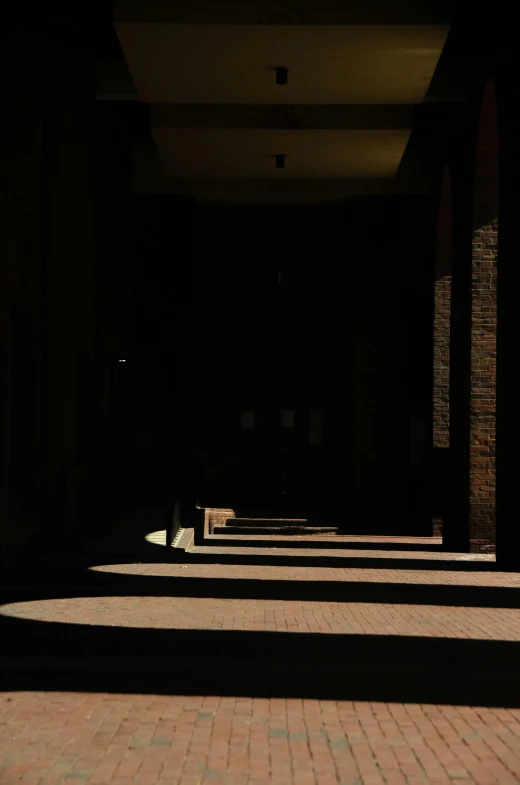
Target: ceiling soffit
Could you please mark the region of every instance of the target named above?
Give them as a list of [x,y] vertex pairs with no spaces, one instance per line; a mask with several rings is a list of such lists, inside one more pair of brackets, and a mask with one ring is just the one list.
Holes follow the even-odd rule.
[[[448,33],[447,17],[439,3],[432,3],[440,13],[429,12],[413,3],[396,3],[391,19],[387,2],[367,4],[356,13],[343,2],[251,3],[198,1],[166,4],[116,3],[116,28],[140,101],[149,104],[152,135],[163,166],[162,175],[140,176],[141,187],[189,193],[209,201],[228,200],[290,202],[320,201],[364,191],[358,184],[371,180],[374,192],[387,192],[383,182],[393,183],[414,126],[415,107],[424,100]],[[276,69],[282,65],[288,69],[287,85],[277,84]],[[331,192],[322,184],[335,181],[339,192]],[[283,166],[277,166],[276,156],[283,156]],[[242,182],[243,188],[230,187],[232,182]],[[322,183],[313,190],[309,183]],[[392,186],[398,193],[402,183]]]

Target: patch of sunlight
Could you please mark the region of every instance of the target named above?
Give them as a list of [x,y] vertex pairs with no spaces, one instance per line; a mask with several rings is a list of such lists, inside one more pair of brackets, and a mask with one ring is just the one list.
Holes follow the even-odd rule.
[[180,565],[168,563],[159,563],[154,561],[153,563],[143,563],[139,562],[124,564],[102,565],[93,565],[88,567],[89,571],[115,573],[124,575],[161,576],[179,575],[181,570],[187,569],[186,565]]
[[157,545],[166,546],[166,530],[158,530],[145,535],[145,540],[150,543]]
[[[101,628],[111,627],[120,629],[163,630],[221,630],[249,631],[256,634],[259,629],[289,635],[300,634],[303,642],[308,634],[351,636],[381,636],[382,646],[389,635],[398,636],[406,648],[407,639],[426,638],[450,641],[452,648],[462,641],[493,641],[493,647],[500,640],[518,644],[520,625],[517,608],[498,608],[427,604],[399,604],[398,612],[390,614],[387,602],[339,602],[331,615],[328,601],[308,600],[300,602],[298,612],[294,613],[292,600],[250,599],[243,597],[237,581],[236,593],[230,597],[150,596],[127,595],[119,596],[64,597],[11,602],[0,607],[0,616],[44,623],[80,625]],[[127,644],[131,647],[133,639],[113,638],[114,643],[124,651]],[[155,651],[156,643],[163,644],[152,636],[145,639],[150,653]],[[174,650],[175,642],[167,645],[163,656]],[[44,648],[54,646],[51,640],[42,640]],[[113,652],[121,663],[120,650]],[[65,638],[65,648],[67,653],[69,639]],[[159,574],[162,569],[149,565]],[[99,637],[101,643],[108,639]]]

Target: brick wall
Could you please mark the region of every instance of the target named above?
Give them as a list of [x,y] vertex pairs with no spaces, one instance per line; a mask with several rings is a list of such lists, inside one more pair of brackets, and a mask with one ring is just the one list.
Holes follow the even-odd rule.
[[452,220],[451,179],[447,167],[441,183],[437,232],[434,296],[434,401],[433,424],[433,448],[449,448],[449,384],[450,362],[450,325],[452,245]]
[[449,349],[450,329],[451,287],[451,275],[441,277],[435,281],[434,298],[435,317],[434,326],[434,419],[433,423],[434,431],[434,448],[449,448],[449,387],[450,353]]
[[473,297],[472,316],[473,323],[472,338],[470,436],[470,544],[473,551],[495,549],[495,451],[496,385],[496,252],[498,240],[498,218],[487,224],[473,230],[473,272],[472,293]]
[[495,550],[495,439],[496,399],[496,295],[498,232],[498,139],[495,96],[492,83],[488,83],[484,94],[479,125],[475,174],[472,249],[473,260],[470,423],[470,547],[472,551]]
[[433,509],[433,536],[441,536],[446,502],[449,492],[448,484],[449,480],[450,414],[450,331],[452,272],[453,240],[452,202],[450,169],[446,167],[440,184],[437,223],[435,262],[434,301],[433,390]]
[[223,509],[221,508],[205,508],[204,527],[204,535],[213,534],[215,526],[221,526],[225,525],[226,521],[236,517],[235,511],[230,508]]

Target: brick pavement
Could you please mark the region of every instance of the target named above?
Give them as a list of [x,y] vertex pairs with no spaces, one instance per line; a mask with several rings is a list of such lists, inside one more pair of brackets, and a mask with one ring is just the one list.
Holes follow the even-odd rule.
[[[343,602],[197,597],[156,597],[94,596],[20,601],[4,605],[1,609],[2,615],[23,619],[85,625],[154,629],[237,630],[308,633],[315,632],[334,634],[422,636],[489,640],[520,641],[520,610],[516,608],[474,608],[425,604],[418,605],[369,602]],[[178,572],[188,578],[189,572],[181,567]],[[170,568],[164,569],[163,574],[176,572]]]
[[[250,598],[212,598],[210,581],[235,581],[237,595],[245,581],[262,581],[276,586],[276,593],[283,593],[283,587],[304,582],[317,583],[321,594],[333,583],[338,588],[347,584],[377,586],[403,585],[418,586],[520,588],[520,575],[496,571],[493,557],[482,554],[458,554],[405,551],[368,551],[365,555],[372,560],[380,558],[433,559],[442,562],[478,565],[485,568],[480,571],[446,569],[442,571],[338,567],[309,568],[305,567],[210,564],[190,563],[190,556],[206,553],[218,558],[231,553],[257,553],[262,548],[250,548],[200,546],[192,548],[184,564],[122,564],[93,566],[92,572],[111,575],[203,580],[207,585],[202,597],[149,597],[144,603],[141,597],[83,597],[26,601],[4,605],[2,612],[13,617],[75,623],[80,618],[82,624],[169,629],[229,629],[335,633],[417,635],[421,636],[509,640],[518,640],[520,635],[520,612],[515,608],[482,608],[452,607],[444,608],[426,601],[407,603],[404,596],[399,596],[399,604],[355,601],[350,602],[285,600]],[[314,555],[315,551],[311,547],[298,550],[300,555]],[[353,553],[348,550],[341,553],[347,565]],[[291,553],[289,548],[275,549],[283,555]],[[354,552],[356,559],[366,552],[361,549]],[[337,556],[337,552],[326,550],[321,554]]]
[[75,785],[79,782],[107,785],[164,785],[174,782],[184,785],[220,782],[230,785],[247,785],[317,783],[410,785],[452,783],[465,784],[518,783],[520,776],[520,710],[489,708],[366,702],[141,695],[42,693],[17,692],[0,695],[1,784],[38,783]]
[[[0,694],[0,785],[28,784],[157,785],[203,785],[220,781],[226,785],[300,785],[408,785],[452,783],[482,785],[520,783],[520,694],[506,703],[445,701],[345,699],[339,693],[326,699],[300,695],[260,696],[254,672],[246,673],[251,692],[232,695],[218,689],[219,662],[212,659],[216,650],[209,648],[203,666],[215,676],[214,690],[201,678],[205,694],[198,694],[182,672],[176,673],[176,689],[148,691],[140,681],[122,691],[116,676],[102,689],[96,676],[91,689],[24,688],[10,689],[5,679]],[[404,644],[419,639],[432,644],[516,647],[520,632],[519,574],[498,572],[489,557],[424,552],[370,551],[370,568],[350,567],[347,553],[344,567],[271,566],[218,564],[228,549],[212,547],[215,564],[199,563],[186,553],[184,564],[97,564],[90,572],[98,582],[95,589],[38,595],[37,589],[3,592],[3,622],[25,624],[24,629],[84,629],[98,637],[105,628],[116,635],[140,631],[174,636],[184,632],[214,635],[235,634],[274,635],[283,657],[285,640],[301,640],[299,666],[305,666],[311,640],[328,641],[379,640]],[[379,552],[384,559],[410,557],[431,566],[434,555],[447,569],[395,569],[373,566]],[[27,652],[29,668],[38,664],[38,649]],[[148,584],[172,587],[170,592],[144,591]],[[441,679],[451,662],[437,662],[436,675]],[[60,683],[60,673],[48,676],[50,685]],[[141,671],[153,667],[142,654]],[[238,662],[220,662],[232,672]],[[487,663],[495,668],[500,659],[490,658]],[[346,664],[344,681],[353,678]],[[285,666],[289,686],[291,662]],[[381,662],[372,663],[374,677]]]
[[[339,536],[316,536],[311,539],[304,536],[294,535],[289,539],[297,541],[298,548],[291,542],[286,546],[288,539],[282,535],[241,535],[241,537],[213,534],[206,537],[205,544],[192,547],[189,552],[193,555],[202,554],[215,555],[220,551],[227,556],[231,555],[256,556],[268,553],[280,558],[285,556],[312,557],[318,555],[322,558],[342,558],[346,560],[375,558],[384,559],[418,559],[440,561],[462,561],[483,562],[494,564],[495,560],[494,554],[481,553],[471,554],[454,554],[440,550],[441,540],[437,538],[406,538]],[[413,544],[417,546],[426,545],[425,550],[415,549],[411,550],[405,547]],[[379,541],[385,548],[380,550],[376,547]],[[363,545],[371,546],[364,549]],[[390,544],[391,550],[386,549]]]
[[[124,576],[163,577],[191,577],[204,579],[257,580],[276,582],[284,582],[345,583],[369,582],[376,584],[397,583],[451,585],[464,585],[506,587],[520,587],[520,573],[497,572],[493,561],[488,568],[478,571],[450,569],[451,563],[445,570],[411,569],[407,570],[371,567],[314,567],[310,569],[304,566],[276,565],[263,566],[243,564],[230,565],[223,563],[202,564],[190,562],[188,553],[185,564],[156,563],[148,564],[135,563],[94,565],[90,569],[94,572]],[[479,559],[472,559],[470,563],[481,565],[481,554],[475,554]],[[388,554],[384,551],[382,558],[387,558]],[[202,548],[194,548],[193,551],[199,552]]]

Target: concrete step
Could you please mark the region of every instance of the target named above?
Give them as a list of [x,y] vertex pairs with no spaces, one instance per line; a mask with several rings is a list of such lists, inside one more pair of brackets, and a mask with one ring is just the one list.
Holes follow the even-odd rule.
[[276,525],[249,526],[236,526],[231,523],[227,523],[226,525],[213,527],[213,534],[246,536],[250,536],[254,534],[265,534],[295,536],[300,535],[313,535],[334,534],[338,531],[337,527],[330,527],[325,526],[321,527],[316,526]]
[[227,519],[225,525],[236,527],[255,527],[257,528],[265,526],[301,527],[304,526],[317,526],[321,525],[320,521],[316,519],[286,517],[249,517],[245,518],[239,517]]
[[[185,558],[191,563],[229,565],[287,566],[345,568],[362,568],[449,571],[468,571],[468,557],[470,558],[472,572],[487,572],[495,568],[493,556],[476,554],[480,559],[475,559],[473,554],[447,553],[446,557],[439,559],[438,553],[393,553],[372,555],[371,551],[340,549],[329,550],[320,544],[324,541],[316,540],[317,548],[311,542],[307,547],[299,545],[286,547],[275,538],[266,542],[249,542],[244,538],[243,542],[227,545],[222,535],[213,537],[209,535],[204,545],[195,545],[187,552]],[[331,543],[336,540],[331,536]]]

